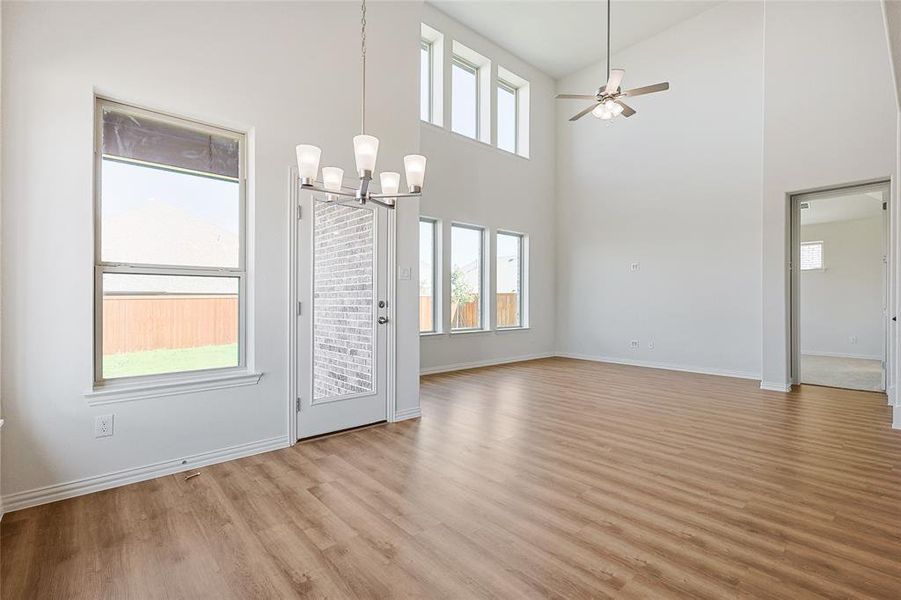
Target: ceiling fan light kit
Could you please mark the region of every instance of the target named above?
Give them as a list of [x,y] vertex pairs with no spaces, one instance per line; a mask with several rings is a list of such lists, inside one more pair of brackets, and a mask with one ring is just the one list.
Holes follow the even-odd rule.
[[637,112],[621,99],[631,97],[663,91],[669,89],[669,83],[665,82],[628,90],[621,90],[621,84],[626,71],[619,69],[610,69],[610,58],[611,0],[607,0],[607,82],[593,94],[557,94],[556,99],[570,99],[593,100],[592,104],[569,119],[571,121],[575,121],[590,113],[597,118],[608,122],[618,116],[630,117]]
[[382,172],[379,177],[380,193],[374,193],[370,188],[378,157],[379,139],[365,133],[366,63],[366,0],[361,1],[361,61],[362,65],[361,82],[361,134],[353,138],[354,157],[359,183],[355,188],[343,186],[343,169],[336,167],[322,167],[322,181],[317,180],[322,149],[314,145],[302,144],[296,146],[296,155],[300,188],[327,193],[327,201],[334,201],[338,198],[351,198],[362,204],[370,202],[389,209],[395,208],[397,197],[421,197],[427,157],[420,155],[408,155],[403,158],[408,192],[400,193],[400,174],[396,172]]

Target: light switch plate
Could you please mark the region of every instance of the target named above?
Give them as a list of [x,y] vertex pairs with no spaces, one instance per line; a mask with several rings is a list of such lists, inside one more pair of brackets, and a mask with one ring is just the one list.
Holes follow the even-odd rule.
[[411,280],[412,276],[412,267],[401,267],[399,273],[399,280]]

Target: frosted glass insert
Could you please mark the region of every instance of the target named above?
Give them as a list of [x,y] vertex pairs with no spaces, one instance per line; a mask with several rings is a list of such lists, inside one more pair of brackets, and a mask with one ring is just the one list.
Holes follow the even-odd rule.
[[375,293],[373,264],[374,258],[374,220],[372,210],[317,201],[314,210],[313,323],[313,401],[372,392],[374,388],[374,318]]

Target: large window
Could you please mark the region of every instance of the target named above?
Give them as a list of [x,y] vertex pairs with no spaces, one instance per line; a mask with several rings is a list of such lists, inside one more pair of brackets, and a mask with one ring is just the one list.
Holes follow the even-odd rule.
[[420,45],[420,69],[421,73],[420,82],[420,116],[422,121],[432,122],[432,91],[433,87],[432,82],[432,44],[429,40],[422,39]]
[[454,56],[452,64],[452,131],[474,139],[480,138],[479,123],[479,70],[477,66],[459,56]]
[[524,304],[523,291],[524,269],[523,236],[519,234],[504,232],[498,232],[496,242],[496,288],[497,328],[514,328],[523,326],[523,308]]
[[436,254],[437,224],[435,220],[421,217],[419,231],[419,329],[421,333],[432,333],[438,330],[436,319],[436,297],[437,265]]
[[473,330],[482,328],[483,268],[483,243],[484,229],[474,226],[454,224],[452,228],[451,239],[451,322],[452,330]]
[[518,107],[517,90],[513,85],[498,79],[497,92],[497,142],[498,148],[514,153],[517,151],[518,119]]
[[99,99],[97,103],[96,201],[95,288],[95,381],[213,369],[233,368],[244,365],[243,331],[243,295],[245,287],[243,154],[245,141],[241,134]]

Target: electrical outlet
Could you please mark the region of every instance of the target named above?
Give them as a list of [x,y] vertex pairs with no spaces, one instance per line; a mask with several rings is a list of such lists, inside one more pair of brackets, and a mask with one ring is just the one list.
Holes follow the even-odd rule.
[[113,414],[95,416],[94,428],[95,438],[108,437],[113,435],[114,418]]
[[653,350],[655,346],[654,341],[649,341],[647,347],[649,348],[647,349]]
[[631,342],[630,346],[632,350],[636,350],[640,348],[640,344],[639,340],[631,340]]
[[630,266],[630,271],[635,272],[640,270],[640,263],[638,262],[632,262]]

